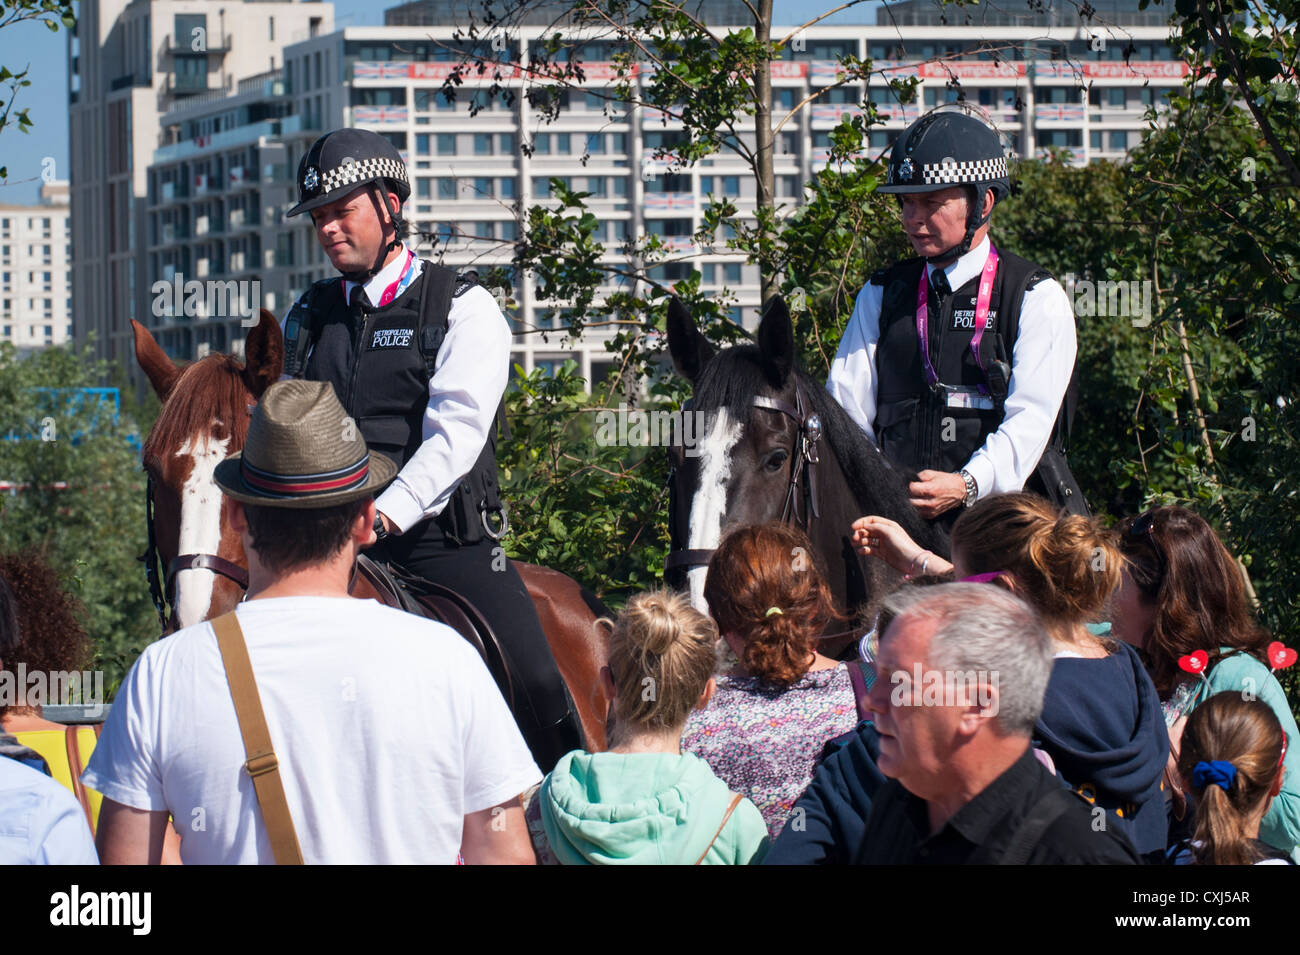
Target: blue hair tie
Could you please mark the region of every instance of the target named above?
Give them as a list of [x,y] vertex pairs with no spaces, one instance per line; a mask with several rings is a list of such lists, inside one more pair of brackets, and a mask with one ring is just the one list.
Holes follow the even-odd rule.
[[1197,762],[1193,770],[1192,782],[1195,789],[1202,789],[1209,784],[1218,784],[1225,792],[1229,791],[1237,775],[1236,767],[1230,762],[1219,760]]

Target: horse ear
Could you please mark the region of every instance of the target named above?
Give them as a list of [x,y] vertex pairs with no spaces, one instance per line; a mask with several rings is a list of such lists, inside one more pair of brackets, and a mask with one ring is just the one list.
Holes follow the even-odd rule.
[[165,353],[145,326],[134,320],[130,320],[133,330],[137,363],[144,372],[159,399],[164,402],[180,375],[180,370]]
[[284,341],[278,322],[270,311],[261,308],[259,323],[249,331],[245,343],[245,368],[243,372],[245,382],[254,396],[260,398],[267,388],[282,376],[284,361]]
[[667,329],[670,353],[677,371],[691,383],[695,383],[703,367],[715,355],[715,349],[698,329],[693,319],[679,299],[674,295],[669,301],[667,317]]
[[782,387],[788,379],[794,365],[795,353],[792,323],[786,304],[779,294],[769,299],[764,308],[764,313],[758,329],[758,342],[765,370],[774,386]]

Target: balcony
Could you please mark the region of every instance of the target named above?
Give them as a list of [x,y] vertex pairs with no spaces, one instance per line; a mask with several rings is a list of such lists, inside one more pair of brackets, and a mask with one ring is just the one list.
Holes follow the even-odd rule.
[[[164,42],[164,51],[170,55],[193,55],[201,53],[216,54],[226,54],[231,48],[229,35],[205,31],[205,35],[198,37],[190,36],[177,38],[173,35],[169,34]],[[199,40],[203,41],[196,48],[195,43]]]

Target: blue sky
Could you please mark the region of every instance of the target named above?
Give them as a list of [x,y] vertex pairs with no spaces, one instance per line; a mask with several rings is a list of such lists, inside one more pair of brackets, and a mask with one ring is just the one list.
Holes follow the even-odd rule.
[[[34,127],[24,136],[14,124],[0,131],[0,165],[8,165],[9,183],[0,186],[0,203],[34,203],[38,196],[43,166],[52,157],[56,178],[68,177],[67,68],[66,30],[53,33],[41,23],[23,22],[0,29],[0,64],[15,72],[27,67],[32,85],[20,90],[15,109],[28,108]],[[334,3],[336,26],[381,25],[383,8],[394,4],[378,4],[371,0],[340,0]],[[774,18],[777,23],[803,22],[816,14],[812,11],[833,9],[839,2],[796,0],[774,0]],[[872,2],[834,16],[827,23],[855,23],[874,22],[874,11],[880,4]]]

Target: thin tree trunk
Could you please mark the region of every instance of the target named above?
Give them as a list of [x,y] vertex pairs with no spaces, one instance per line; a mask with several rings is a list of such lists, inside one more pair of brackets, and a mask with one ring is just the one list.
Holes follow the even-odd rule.
[[[756,111],[755,116],[757,184],[756,213],[761,221],[763,213],[774,208],[774,138],[771,119],[771,72],[767,63],[762,63],[755,76]],[[767,44],[771,39],[772,0],[758,0],[755,6],[757,12],[756,37],[760,44]],[[764,303],[779,290],[777,278],[768,263],[760,262],[761,299]],[[766,236],[769,240],[776,237]]]

